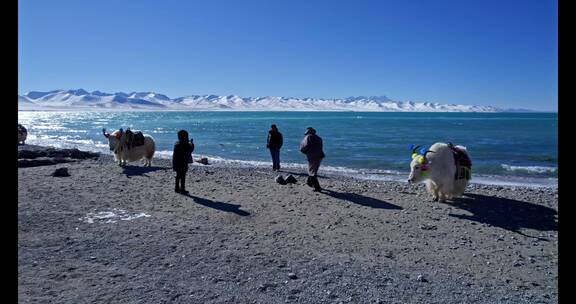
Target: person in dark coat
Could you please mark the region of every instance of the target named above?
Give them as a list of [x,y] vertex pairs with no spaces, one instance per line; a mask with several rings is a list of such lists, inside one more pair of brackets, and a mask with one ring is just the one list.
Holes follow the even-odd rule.
[[283,136],[278,130],[276,125],[272,124],[268,134],[267,143],[267,147],[270,151],[273,163],[273,171],[280,170],[280,150],[283,144]]
[[304,134],[305,136],[300,145],[300,151],[306,155],[308,162],[308,177],[307,182],[308,186],[314,187],[314,191],[318,192],[322,190],[317,177],[317,173],[319,169],[320,164],[325,155],[323,151],[323,143],[321,138],[316,134],[316,129],[309,127]]
[[189,140],[188,132],[184,130],[180,130],[177,134],[178,134],[178,140],[175,145],[174,148],[172,160],[172,165],[173,169],[176,173],[175,192],[183,194],[188,194],[189,192],[185,190],[185,182],[186,174],[188,170],[188,163],[192,163],[192,152],[194,151],[194,147],[193,140]]

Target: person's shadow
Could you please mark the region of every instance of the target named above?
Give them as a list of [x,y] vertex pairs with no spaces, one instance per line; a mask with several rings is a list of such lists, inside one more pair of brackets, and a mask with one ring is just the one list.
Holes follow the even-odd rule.
[[208,207],[223,211],[230,212],[234,213],[240,216],[246,216],[250,215],[250,213],[243,210],[240,210],[241,205],[232,204],[214,201],[207,199],[199,197],[194,196],[189,194],[185,194],[185,196],[192,198],[193,201],[198,204]]
[[453,214],[449,214],[450,216],[488,224],[521,234],[520,229],[524,228],[542,231],[558,231],[557,210],[548,207],[527,202],[504,198],[474,194],[466,194],[449,205],[465,210],[473,214],[471,215]]
[[149,177],[146,173],[152,172],[160,170],[166,170],[169,168],[163,167],[147,167],[139,166],[127,165],[123,167],[123,172],[126,176],[126,177],[130,178],[133,176],[144,176]]
[[357,204],[364,206],[380,209],[391,209],[402,210],[403,208],[399,206],[377,199],[369,197],[354,193],[348,193],[332,191],[333,190],[322,189],[321,193],[327,194],[329,196],[339,199],[348,201]]

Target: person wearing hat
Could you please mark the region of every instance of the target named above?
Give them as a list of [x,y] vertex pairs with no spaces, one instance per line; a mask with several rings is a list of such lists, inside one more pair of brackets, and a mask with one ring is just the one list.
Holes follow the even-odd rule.
[[180,130],[177,134],[178,140],[175,144],[172,159],[173,170],[176,172],[175,188],[175,192],[183,194],[187,194],[189,193],[185,188],[185,182],[186,174],[188,170],[188,163],[192,161],[192,153],[194,150],[194,145],[192,140],[189,141],[189,136],[188,132],[184,130]]
[[267,143],[267,147],[270,151],[272,159],[273,165],[273,171],[277,171],[280,170],[280,150],[283,144],[283,136],[278,130],[277,126],[274,124],[272,124],[268,134]]
[[320,186],[318,181],[317,174],[321,162],[325,155],[323,151],[323,143],[321,138],[316,134],[316,130],[309,126],[304,134],[305,136],[302,141],[300,145],[300,151],[306,155],[308,162],[308,177],[307,182],[308,186],[314,187],[314,191],[318,192],[322,190]]

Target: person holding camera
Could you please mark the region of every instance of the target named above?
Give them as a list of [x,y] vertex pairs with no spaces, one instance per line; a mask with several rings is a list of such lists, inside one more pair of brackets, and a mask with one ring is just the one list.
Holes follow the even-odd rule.
[[272,124],[268,134],[267,143],[267,147],[270,151],[272,159],[273,165],[273,171],[280,171],[280,150],[283,144],[283,138],[282,133],[279,132],[277,126],[274,124]]
[[187,194],[190,192],[186,191],[185,184],[186,174],[188,170],[188,164],[193,162],[192,153],[194,149],[193,139],[188,140],[189,136],[188,132],[184,130],[180,130],[177,134],[178,140],[175,144],[172,159],[172,165],[173,169],[176,173],[175,186],[175,192],[182,194]]

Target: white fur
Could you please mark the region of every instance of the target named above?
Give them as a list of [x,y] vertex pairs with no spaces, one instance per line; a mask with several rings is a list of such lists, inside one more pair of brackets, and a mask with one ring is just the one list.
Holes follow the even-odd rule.
[[19,124],[18,131],[18,144],[24,144],[25,141],[27,137],[27,129],[22,126],[21,128]]
[[152,158],[155,152],[155,141],[150,135],[144,134],[144,145],[140,146],[133,147],[129,149],[125,143],[125,138],[124,133],[119,140],[116,136],[120,131],[115,131],[108,136],[110,150],[114,151],[115,158],[120,166],[124,165],[128,162],[136,161],[144,158],[144,165],[150,167]]
[[[436,153],[428,153],[426,157],[428,164],[428,174],[425,176],[422,175],[418,158],[413,159],[410,165],[411,171],[408,180],[411,183],[425,182],[427,191],[433,196],[434,201],[458,198],[463,194],[468,184],[468,179],[463,179],[455,180],[454,177],[457,169],[454,163],[454,157],[450,148],[444,143],[436,143],[428,149]],[[470,155],[464,146],[457,146],[456,147],[465,151],[468,156]]]

